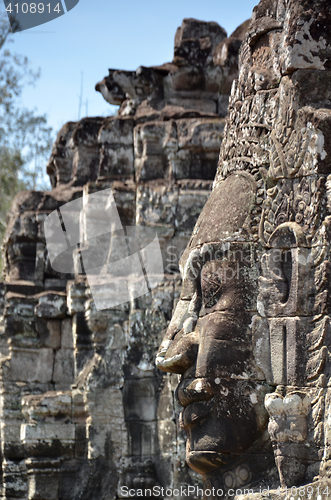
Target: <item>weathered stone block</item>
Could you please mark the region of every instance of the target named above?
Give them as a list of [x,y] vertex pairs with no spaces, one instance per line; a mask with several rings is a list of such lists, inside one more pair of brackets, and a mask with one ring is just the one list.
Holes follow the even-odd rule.
[[156,412],[155,393],[156,389],[154,380],[145,379],[141,380],[133,380],[127,381],[124,387],[123,397],[126,419],[129,420],[136,420],[148,422],[149,421],[154,421],[156,417]]
[[177,441],[176,423],[172,420],[158,420],[158,428],[159,436],[161,436],[160,443],[160,448],[164,454],[169,453],[173,453],[176,451]]
[[133,150],[132,146],[130,147],[117,146],[116,148],[112,145],[109,146],[103,145],[100,150],[100,159],[99,176],[102,178],[117,178],[124,179],[134,175],[133,163],[134,159],[133,154]]
[[57,500],[58,496],[59,485],[60,479],[58,476],[58,469],[47,469],[49,470],[37,471],[33,470],[29,471],[29,500]]
[[24,418],[18,419],[13,419],[13,418],[9,420],[8,419],[8,423],[2,423],[1,426],[1,431],[3,436],[4,442],[11,443],[9,442],[19,443],[20,441],[20,429],[23,419]]
[[34,309],[37,303],[38,303],[38,299],[34,297],[25,297],[19,294],[16,294],[12,292],[8,292],[5,297],[5,311],[6,316],[12,316],[16,318],[19,317],[34,317]]
[[45,423],[39,422],[38,425],[28,424],[22,424],[21,429],[21,438],[24,443],[30,441],[44,441],[59,440],[65,443],[73,443],[75,439],[75,425],[70,423]]
[[53,146],[51,156],[47,164],[47,172],[50,178],[52,187],[62,183],[66,184],[71,180],[72,172],[72,156],[73,152],[68,143],[71,137],[76,124],[75,122],[67,122],[60,130],[57,135],[56,141]]
[[4,321],[5,328],[12,332],[12,336],[9,340],[9,344],[16,347],[30,347],[35,348],[39,346],[40,342],[39,335],[36,329],[36,324],[35,320],[30,317],[26,317],[16,318],[13,316],[7,316]]
[[46,318],[61,318],[65,316],[67,308],[66,301],[66,297],[64,293],[45,292],[39,295],[39,300],[38,304],[35,309],[35,313],[37,317]]
[[157,422],[141,422],[132,420],[128,424],[130,434],[129,453],[134,456],[149,456],[153,455],[156,451],[157,443]]
[[84,185],[89,180],[96,180],[98,175],[99,167],[99,158],[100,152],[98,146],[90,147],[81,144],[74,149],[73,156],[73,175],[76,180],[80,185]]
[[165,178],[168,172],[167,165],[167,152],[176,151],[178,147],[177,142],[175,122],[170,121],[168,122],[151,122],[136,126],[134,130],[134,143],[135,161],[136,181],[145,181],[160,178]]
[[104,121],[103,117],[86,117],[81,120],[76,124],[71,137],[70,142],[70,147],[78,146],[83,145],[87,147],[95,147],[97,143],[97,140],[100,129]]
[[127,117],[107,117],[103,122],[99,132],[98,138],[98,142],[101,144],[105,143],[118,145],[133,146],[133,135],[134,119]]
[[225,121],[214,118],[212,119],[188,120],[178,120],[177,124],[178,136],[178,147],[181,149],[196,148],[218,152],[223,135]]
[[80,282],[76,283],[70,280],[67,285],[67,297],[68,313],[71,315],[78,312],[85,312],[85,302],[86,298],[85,294],[86,290],[86,286],[85,282],[80,283]]
[[85,413],[85,402],[84,395],[83,391],[82,391],[78,389],[73,389],[72,392],[72,418],[74,422],[80,422],[85,419],[86,414]]
[[160,396],[158,401],[157,408],[157,419],[160,421],[170,420],[174,418],[174,403],[173,398],[174,396],[169,383],[166,382],[164,385]]
[[148,185],[138,187],[137,194],[136,220],[138,225],[162,224],[174,224],[174,220],[178,201],[178,188],[174,186],[169,187],[165,185],[164,186],[150,184]]
[[31,349],[12,348],[10,352],[10,358],[6,360],[3,368],[7,379],[13,381],[36,382],[46,383],[52,381],[53,365],[54,357],[53,350],[49,348]]
[[[209,99],[195,99],[192,95],[192,98],[187,98],[184,94],[183,96],[173,97],[169,97],[169,103],[174,106],[181,106],[186,109],[193,110],[191,109],[197,110],[204,114],[215,114],[216,116],[217,110],[217,102],[213,100]],[[180,92],[177,93],[180,94]]]
[[49,347],[53,349],[58,349],[61,344],[61,320],[48,320],[46,321],[40,318],[36,318],[36,329],[40,336],[40,342],[41,346],[45,347]]
[[26,466],[24,460],[15,461],[4,459],[2,463],[3,471],[3,484],[4,494],[9,498],[26,498],[28,490],[27,477],[27,471]]
[[74,353],[72,349],[60,348],[55,354],[54,370],[53,377],[53,381],[57,384],[70,386],[74,381]]
[[71,394],[57,391],[49,391],[40,395],[34,395],[24,396],[22,399],[22,412],[26,420],[32,422],[49,420],[50,422],[55,421],[60,419],[68,421],[70,419],[72,410],[72,399]]
[[[195,19],[188,18],[183,20],[181,26],[177,28],[174,45],[174,57],[186,58],[189,61],[194,61],[194,64],[198,64],[202,62],[206,63],[213,52],[213,48],[219,44],[227,36],[226,31],[215,22],[207,22],[195,20]],[[188,47],[192,47],[186,43],[191,41],[193,50],[189,51]],[[193,44],[193,41],[199,43]]]
[[67,318],[61,321],[61,348],[74,349],[73,340],[72,323],[72,319],[71,318]]
[[181,190],[179,193],[177,211],[176,209],[175,226],[177,231],[188,231],[195,223],[199,216],[199,215],[209,196],[208,192],[200,190],[194,191],[185,190]]
[[86,429],[85,425],[76,425],[75,446],[75,458],[80,459],[86,459],[87,455],[87,445],[88,443],[86,433]]

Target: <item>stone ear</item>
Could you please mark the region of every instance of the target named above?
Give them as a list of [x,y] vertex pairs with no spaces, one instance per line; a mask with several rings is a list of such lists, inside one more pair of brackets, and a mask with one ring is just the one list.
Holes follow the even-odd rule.
[[[271,235],[268,242],[269,250],[262,256],[262,276],[260,279],[260,287],[264,292],[263,316],[272,317],[282,317],[308,313],[308,279],[309,271],[311,262],[310,255],[310,251],[307,247],[306,239],[301,227],[297,223],[289,222],[280,225]],[[267,288],[270,293],[265,293]]]

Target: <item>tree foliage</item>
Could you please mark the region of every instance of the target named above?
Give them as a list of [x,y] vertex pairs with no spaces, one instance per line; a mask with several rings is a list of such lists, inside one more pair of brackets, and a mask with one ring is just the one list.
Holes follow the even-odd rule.
[[13,37],[7,17],[5,13],[0,14],[0,241],[2,241],[6,224],[6,214],[15,195],[22,189],[44,189],[49,187],[45,175],[45,160],[49,155],[52,142],[52,129],[47,126],[47,120],[45,115],[41,116],[36,115],[35,110],[29,110],[22,107],[20,97],[25,86],[34,84],[38,78],[40,73],[31,69],[27,57],[13,53],[10,49],[13,42]]

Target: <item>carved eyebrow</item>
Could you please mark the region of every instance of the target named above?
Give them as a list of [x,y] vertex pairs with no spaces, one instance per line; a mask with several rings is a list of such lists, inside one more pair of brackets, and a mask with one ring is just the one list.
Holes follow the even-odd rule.
[[[206,304],[208,304],[218,293],[222,287],[222,285],[219,285],[219,286],[215,292],[210,296],[209,296],[207,301],[206,299]],[[207,300],[207,297],[206,298]]]
[[187,260],[183,269],[182,268],[183,285],[187,280],[194,284],[194,290],[201,294],[200,286],[201,276],[201,271],[204,265],[208,262],[215,260],[219,260],[226,256],[230,248],[230,244],[219,242],[215,243],[211,243],[205,244],[202,247],[192,250]]
[[[201,261],[203,265],[207,262],[213,260],[219,260],[225,256],[229,250],[230,248],[221,243],[209,243],[202,246],[200,252],[201,257]],[[223,248],[221,246],[222,244]]]
[[[217,281],[211,277],[212,278],[208,278],[208,282],[215,285],[220,287],[221,286],[220,281]],[[214,274],[215,276],[215,273]]]
[[206,244],[192,250],[182,270],[183,284],[188,281],[192,283],[194,287],[194,291],[201,297],[202,294],[201,289],[201,270],[206,263],[212,260],[219,260],[225,256],[231,248],[229,242],[216,242]]

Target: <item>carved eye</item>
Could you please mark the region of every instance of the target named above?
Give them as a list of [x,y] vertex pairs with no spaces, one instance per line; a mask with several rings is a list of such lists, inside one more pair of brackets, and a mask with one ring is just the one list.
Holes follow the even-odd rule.
[[201,276],[202,305],[207,309],[212,308],[218,301],[222,293],[222,267],[217,270],[213,270],[211,266],[206,266],[202,269]]

